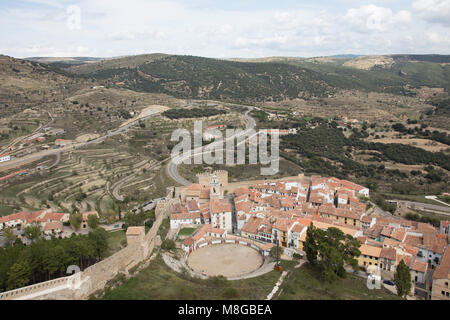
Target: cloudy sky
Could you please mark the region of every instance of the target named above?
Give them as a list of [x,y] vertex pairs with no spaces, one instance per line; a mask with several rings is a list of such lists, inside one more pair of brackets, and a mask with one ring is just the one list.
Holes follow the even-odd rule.
[[220,1],[204,0],[0,0],[0,53],[16,57],[47,56],[83,56],[106,57],[158,52],[174,54],[184,54],[223,58],[234,57],[295,56],[304,57],[344,54],[440,53],[450,55],[450,0],[336,0],[332,1],[316,0],[226,0]]

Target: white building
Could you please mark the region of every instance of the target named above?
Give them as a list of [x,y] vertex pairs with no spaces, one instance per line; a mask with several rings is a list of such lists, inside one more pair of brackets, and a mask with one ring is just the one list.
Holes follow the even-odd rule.
[[187,224],[201,224],[201,217],[200,212],[191,212],[189,213],[175,213],[170,215],[170,228],[173,229],[177,229],[180,225]]
[[232,210],[231,205],[228,200],[212,200],[211,203],[211,224],[214,228],[218,228],[226,230],[229,232],[232,232]]
[[9,154],[4,154],[0,155],[0,162],[4,162],[12,160],[11,159],[11,158]]

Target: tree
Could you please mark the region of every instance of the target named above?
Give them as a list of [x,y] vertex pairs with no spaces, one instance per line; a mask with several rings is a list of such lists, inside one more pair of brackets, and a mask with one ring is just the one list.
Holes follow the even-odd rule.
[[107,252],[109,247],[108,240],[108,235],[106,230],[102,228],[97,228],[93,231],[89,233],[88,237],[95,245],[96,252],[99,259],[104,257],[105,253]]
[[356,257],[360,256],[359,246],[360,248],[360,242],[351,236],[345,234],[339,229],[331,227],[326,230],[317,229],[313,227],[308,228],[307,239],[305,242],[305,250],[308,260],[312,265],[317,267],[320,271],[322,278],[327,281],[331,282],[339,278],[343,278],[346,276],[345,265],[351,265],[356,271],[357,267],[357,262]]
[[403,260],[401,260],[396,269],[396,271],[394,275],[394,282],[397,289],[397,294],[401,297],[406,298],[406,296],[410,293],[411,287],[411,277],[410,268],[405,264]]
[[316,230],[317,230],[314,226],[312,222],[310,226],[307,230],[307,233],[305,242],[304,246],[304,250],[306,254],[307,259],[311,265],[315,266],[317,262],[318,249],[318,245],[316,241]]
[[73,229],[74,228],[75,230],[79,230],[80,226],[82,222],[82,215],[79,213],[74,213],[70,215],[69,221]]
[[280,259],[283,249],[281,247],[273,246],[270,250],[270,256],[274,259],[278,261]]
[[16,239],[16,235],[14,233],[14,229],[11,227],[7,227],[3,229],[3,236],[11,243]]
[[92,229],[96,229],[98,227],[99,223],[99,219],[96,214],[92,214],[88,216],[87,222],[88,226]]
[[39,225],[34,224],[26,227],[25,226],[24,232],[24,236],[28,239],[32,241],[33,241],[37,240],[40,236],[41,234],[41,230],[39,226]]
[[162,242],[161,247],[163,250],[167,250],[170,251],[175,249],[175,242],[173,240],[167,239]]
[[8,290],[10,290],[26,286],[30,281],[31,271],[30,265],[25,261],[21,262],[18,262],[12,265],[10,269],[7,273],[8,277],[7,284]]

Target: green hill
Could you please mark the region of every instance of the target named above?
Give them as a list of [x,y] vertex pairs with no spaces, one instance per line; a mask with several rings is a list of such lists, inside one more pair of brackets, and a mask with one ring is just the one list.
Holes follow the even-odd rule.
[[180,98],[211,99],[229,101],[249,102],[262,101],[280,101],[298,98],[327,97],[340,90],[355,90],[415,96],[414,88],[423,86],[444,88],[448,92],[450,84],[450,56],[434,55],[409,55],[307,58],[283,57],[274,57],[254,59],[237,59],[223,60],[191,56],[183,56],[159,54],[149,54],[94,61],[73,65],[58,61],[52,64],[77,77],[95,78],[111,86],[119,85],[136,91],[167,94]]

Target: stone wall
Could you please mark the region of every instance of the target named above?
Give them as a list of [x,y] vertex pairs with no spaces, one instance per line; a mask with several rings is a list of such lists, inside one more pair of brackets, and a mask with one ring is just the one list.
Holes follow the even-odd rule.
[[150,256],[155,246],[160,244],[160,240],[157,234],[159,228],[163,220],[169,216],[172,206],[173,200],[169,194],[167,200],[158,202],[155,212],[156,219],[152,227],[145,236],[142,241],[135,242],[119,251],[113,255],[87,268],[83,271],[72,276],[64,277],[9,291],[0,293],[0,300],[30,300],[53,299],[61,300],[72,299],[86,299],[94,293],[104,288],[107,282],[113,279],[118,275],[122,273],[127,274],[129,270]]

